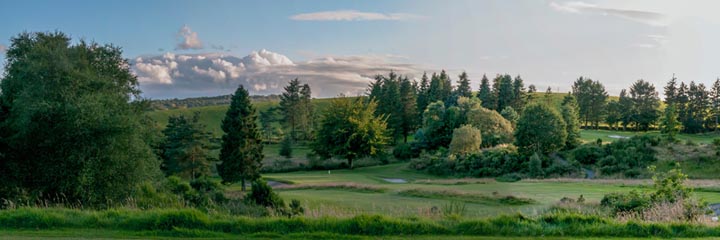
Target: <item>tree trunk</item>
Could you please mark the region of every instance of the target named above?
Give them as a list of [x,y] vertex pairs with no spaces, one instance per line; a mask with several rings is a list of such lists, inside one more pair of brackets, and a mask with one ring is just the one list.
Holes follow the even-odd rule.
[[408,133],[404,134],[404,143],[407,143],[408,138],[408,134],[406,134]]
[[246,191],[246,184],[244,176],[242,179],[241,177],[241,191],[244,192]]
[[348,157],[348,165],[349,169],[353,169],[353,159],[352,157]]

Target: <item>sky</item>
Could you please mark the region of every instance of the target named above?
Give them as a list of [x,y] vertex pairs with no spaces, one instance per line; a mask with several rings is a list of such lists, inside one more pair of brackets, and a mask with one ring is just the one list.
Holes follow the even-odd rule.
[[581,76],[601,81],[612,96],[639,79],[651,81],[659,91],[674,74],[681,81],[692,81],[711,85],[720,74],[720,16],[713,11],[720,9],[720,1],[605,0],[567,1],[560,0],[416,1],[401,0],[387,1],[187,1],[175,0],[136,1],[24,0],[20,1],[2,1],[0,9],[0,59],[11,44],[11,38],[24,31],[63,31],[76,40],[83,39],[122,47],[146,97],[154,99],[211,96],[232,93],[238,85],[244,85],[253,94],[276,94],[290,80],[296,77],[312,86],[314,97],[363,94],[373,76],[393,71],[417,79],[425,72],[448,71],[454,81],[463,70],[469,74],[473,89],[477,89],[483,74],[491,78],[497,74],[521,75],[527,85],[534,84],[540,91],[552,86],[553,91],[568,92],[574,80]]

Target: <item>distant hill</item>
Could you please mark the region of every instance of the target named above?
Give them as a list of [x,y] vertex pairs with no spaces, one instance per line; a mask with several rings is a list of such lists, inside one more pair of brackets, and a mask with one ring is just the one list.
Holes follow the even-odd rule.
[[[221,95],[221,96],[178,99],[177,98],[173,99],[151,100],[151,107],[155,110],[161,110],[178,109],[200,107],[210,106],[229,105],[231,100],[232,95]],[[272,95],[262,96],[256,95],[250,97],[252,101],[257,102],[266,102],[279,101],[280,97],[279,95]]]
[[[174,115],[190,115],[194,112],[200,112],[200,121],[207,126],[208,130],[213,132],[214,135],[219,137],[223,134],[220,126],[228,107],[230,95],[222,95],[224,96],[182,99],[158,100],[153,100],[153,106],[164,106],[148,113],[151,118],[158,122],[160,127],[166,126],[168,117]],[[251,99],[258,112],[266,111],[272,107],[277,107],[279,104],[279,95],[271,95],[269,96],[252,96]],[[547,99],[544,92],[537,92],[532,94],[531,102],[547,101],[551,105],[559,108],[566,93],[552,93]],[[321,99],[313,99],[312,101],[318,114],[327,107],[333,98],[325,98]],[[617,96],[611,96],[609,100],[618,100]]]

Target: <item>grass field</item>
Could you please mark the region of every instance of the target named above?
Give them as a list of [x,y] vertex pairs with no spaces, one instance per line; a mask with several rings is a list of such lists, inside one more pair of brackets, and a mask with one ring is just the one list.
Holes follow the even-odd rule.
[[[400,163],[352,170],[310,171],[263,175],[268,179],[296,184],[319,185],[351,183],[388,189],[382,192],[362,192],[349,189],[327,188],[288,190],[280,190],[280,195],[286,199],[299,199],[317,214],[352,215],[360,213],[379,214],[387,214],[395,216],[404,216],[421,215],[433,207],[442,208],[456,199],[451,196],[415,197],[399,194],[405,190],[416,189],[439,192],[446,191],[487,196],[512,196],[533,199],[535,203],[524,205],[512,205],[490,202],[465,201],[466,216],[490,216],[520,212],[531,215],[541,213],[553,204],[557,203],[562,197],[577,198],[581,195],[590,202],[599,202],[604,195],[611,192],[625,192],[635,189],[647,189],[639,186],[637,181],[617,181],[551,180],[525,180],[511,183],[495,181],[491,179],[456,180],[439,178],[435,176],[423,174],[406,168],[406,164]],[[697,191],[699,196],[711,203],[720,202],[720,193]],[[384,179],[403,179],[408,183],[391,183]],[[234,186],[230,189],[237,190],[240,186]]]

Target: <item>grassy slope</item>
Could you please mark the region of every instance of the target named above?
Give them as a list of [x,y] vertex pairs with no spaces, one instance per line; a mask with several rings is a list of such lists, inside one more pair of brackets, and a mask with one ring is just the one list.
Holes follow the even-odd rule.
[[[362,193],[335,189],[331,190],[284,190],[279,194],[286,199],[299,199],[308,205],[311,209],[315,208],[330,211],[335,207],[339,211],[353,211],[357,213],[369,213],[386,214],[403,216],[416,214],[423,209],[428,209],[434,206],[441,208],[449,203],[449,199],[434,199],[400,196],[396,192],[407,189],[450,190],[488,195],[499,194],[530,198],[536,200],[536,204],[518,206],[470,203],[466,204],[468,216],[490,216],[502,213],[510,213],[519,212],[534,214],[540,212],[564,197],[576,198],[582,194],[589,202],[599,202],[603,195],[610,192],[625,192],[636,188],[619,183],[609,184],[605,182],[597,182],[523,181],[512,183],[489,181],[482,183],[476,183],[457,185],[448,185],[413,183],[413,180],[438,179],[438,177],[421,173],[407,169],[403,163],[382,166],[370,167],[353,170],[315,171],[274,174],[268,174],[264,176],[273,179],[289,180],[297,184],[340,183],[352,182],[376,186],[390,189],[382,193]],[[698,195],[712,203],[720,201],[720,194],[708,192],[698,192]],[[386,182],[381,178],[400,178],[408,180],[409,184],[395,184]]]

